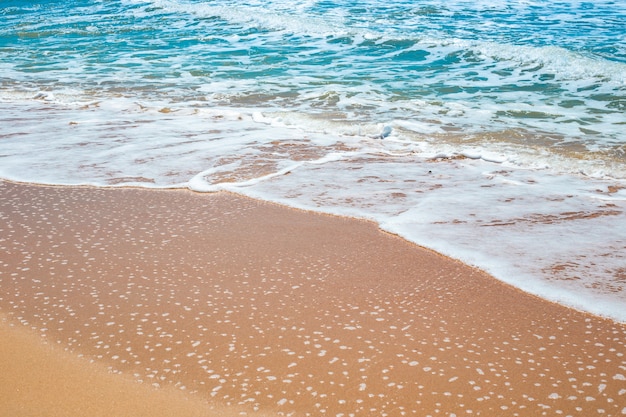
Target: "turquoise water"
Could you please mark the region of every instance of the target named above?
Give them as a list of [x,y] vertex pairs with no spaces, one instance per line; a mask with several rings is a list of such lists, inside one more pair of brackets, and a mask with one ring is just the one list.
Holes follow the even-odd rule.
[[207,192],[225,189],[304,208],[373,219],[383,228],[477,266],[522,289],[585,310],[626,321],[626,147],[626,3],[613,1],[385,1],[266,1],[260,2],[157,0],[5,2],[0,3],[0,177],[16,180],[56,184],[131,185],[160,188],[184,187]]
[[13,2],[2,10],[3,85],[21,91],[68,91],[79,96],[121,94],[150,99],[157,95],[178,104],[202,101],[229,106],[245,104],[305,113],[341,112],[351,123],[390,122],[396,119],[426,122],[431,129],[408,128],[407,136],[462,128],[466,131],[489,132],[514,128],[527,135],[538,132],[559,142],[576,141],[595,146],[624,145],[623,129],[626,99],[626,5],[604,1],[540,3],[513,1],[487,2],[389,2],[381,5],[376,2],[268,2],[144,1],[82,2]]

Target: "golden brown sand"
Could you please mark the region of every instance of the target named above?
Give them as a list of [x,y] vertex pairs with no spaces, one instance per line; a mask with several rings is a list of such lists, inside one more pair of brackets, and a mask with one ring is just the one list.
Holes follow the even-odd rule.
[[158,389],[144,384],[139,384],[128,377],[112,374],[101,364],[91,363],[76,357],[57,346],[43,344],[40,336],[24,328],[10,325],[3,319],[0,324],[0,417],[71,417],[75,416],[104,417],[134,417],[138,416],[153,417],[171,417],[175,416],[194,417],[232,417],[240,415],[238,411],[209,404],[199,398],[192,398],[171,386]]
[[523,293],[469,267],[383,233],[368,222],[297,211],[228,194],[202,195],[191,192],[34,186],[4,182],[0,186],[0,310],[15,327],[0,326],[0,415],[228,415],[277,415],[378,416],[427,415],[485,416],[626,415],[626,326],[566,308]]

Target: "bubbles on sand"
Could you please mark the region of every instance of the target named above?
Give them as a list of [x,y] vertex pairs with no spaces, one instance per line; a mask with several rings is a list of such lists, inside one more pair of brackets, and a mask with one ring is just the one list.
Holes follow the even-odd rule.
[[[155,191],[33,187],[2,183],[1,269],[3,290],[0,305],[15,321],[38,330],[47,338],[86,358],[106,362],[112,372],[125,373],[156,387],[171,385],[220,404],[290,415],[406,415],[496,413],[515,415],[620,414],[624,397],[626,328],[620,324],[591,317],[525,296],[458,263],[441,271],[434,257],[395,237],[379,233],[374,225],[346,229],[346,219],[300,213],[232,196],[196,196],[183,191]],[[257,227],[261,209],[268,219],[280,219],[266,227]],[[302,237],[304,233],[315,233],[316,247]]]

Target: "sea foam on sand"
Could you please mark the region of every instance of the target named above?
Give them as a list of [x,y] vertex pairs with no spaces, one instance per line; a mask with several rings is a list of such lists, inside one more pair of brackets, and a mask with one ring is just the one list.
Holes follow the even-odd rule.
[[[1,182],[0,309],[12,323],[20,323],[77,356],[150,387],[177,388],[210,406],[281,415],[413,415],[444,414],[575,415],[624,415],[626,326],[579,312],[524,293],[477,270],[380,231],[373,223],[289,209],[225,193],[205,195],[185,191],[36,186]],[[21,374],[2,372],[8,394],[2,401],[13,407],[25,406],[30,399],[10,393]],[[4,366],[27,363],[26,351],[16,353]],[[61,403],[75,402],[78,397],[60,395],[54,398]],[[34,370],[36,375],[54,379],[54,371]],[[18,389],[26,391],[37,382],[28,379]],[[40,388],[44,392],[57,392],[53,386]]]

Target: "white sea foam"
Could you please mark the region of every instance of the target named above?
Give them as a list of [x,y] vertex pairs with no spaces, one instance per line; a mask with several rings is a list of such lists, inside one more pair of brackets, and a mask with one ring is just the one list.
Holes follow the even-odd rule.
[[[610,18],[598,25],[597,45],[578,45],[577,37],[559,38],[559,31],[571,31],[574,23],[591,19],[575,5],[559,4],[549,9],[526,2],[442,2],[426,1],[430,13],[399,13],[392,19],[379,19],[379,4],[364,2],[358,14],[344,8],[307,1],[293,2],[260,2],[212,4],[181,0],[124,1],[122,11],[105,7],[83,24],[82,16],[49,15],[19,22],[22,30],[42,42],[15,49],[0,65],[4,77],[0,90],[0,177],[40,183],[165,188],[187,187],[202,192],[228,190],[297,207],[376,220],[385,230],[480,267],[519,288],[578,308],[626,321],[624,274],[626,187],[623,96],[626,80],[625,50],[613,41],[614,56],[607,56],[601,46],[615,28]],[[116,19],[131,14],[145,50],[122,46],[135,40],[132,32],[123,32],[124,42],[105,55],[84,54],[86,45],[95,52],[104,17],[114,40]],[[537,36],[516,22],[523,17],[526,26],[545,18],[555,26]],[[436,18],[464,14],[476,27],[449,22],[450,28],[438,27]],[[171,24],[146,44],[144,34],[161,29],[161,13],[169,13]],[[596,2],[596,14],[608,9],[607,15],[624,12],[623,6]],[[54,46],[63,60],[38,52]],[[13,30],[12,16],[0,30]],[[72,34],[76,42],[64,43],[64,34]],[[521,29],[529,39],[512,39]],[[406,3],[386,5],[404,10]]]

